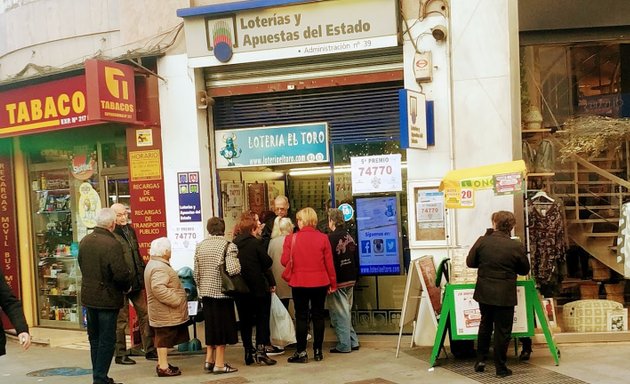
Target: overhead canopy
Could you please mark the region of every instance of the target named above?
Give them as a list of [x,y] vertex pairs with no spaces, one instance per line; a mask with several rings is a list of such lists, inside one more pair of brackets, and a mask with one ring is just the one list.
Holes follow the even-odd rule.
[[496,194],[508,194],[513,193],[522,189],[522,179],[526,172],[526,166],[523,160],[518,160],[510,162],[502,163],[470,168],[449,171],[443,179],[440,184],[439,190],[445,192],[446,208],[466,208],[474,207],[474,190],[494,189]]

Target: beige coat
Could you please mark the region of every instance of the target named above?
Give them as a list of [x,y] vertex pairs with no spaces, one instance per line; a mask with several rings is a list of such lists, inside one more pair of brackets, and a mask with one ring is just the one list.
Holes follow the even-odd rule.
[[162,327],[179,325],[189,320],[187,304],[187,296],[185,291],[182,286],[176,271],[171,267],[168,261],[160,257],[152,257],[146,267],[144,274],[144,278],[147,296],[149,324],[153,327]]

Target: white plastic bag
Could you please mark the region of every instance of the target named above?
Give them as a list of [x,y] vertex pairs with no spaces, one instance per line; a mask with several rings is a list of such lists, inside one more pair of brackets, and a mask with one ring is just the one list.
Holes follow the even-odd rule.
[[289,313],[275,293],[272,293],[271,301],[270,322],[270,333],[272,344],[283,347],[287,345],[296,343],[296,338],[294,324]]

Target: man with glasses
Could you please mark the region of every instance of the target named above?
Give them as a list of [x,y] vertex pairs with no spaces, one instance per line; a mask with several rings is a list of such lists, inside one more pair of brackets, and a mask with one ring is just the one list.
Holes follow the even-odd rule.
[[129,312],[128,300],[132,302],[138,318],[140,329],[142,343],[146,359],[151,360],[157,360],[157,353],[153,341],[153,336],[148,323],[147,303],[144,291],[144,274],[145,264],[139,252],[139,246],[135,231],[128,221],[128,214],[126,205],[115,203],[111,207],[116,214],[116,224],[113,232],[123,247],[125,260],[131,272],[132,278],[131,290],[125,296],[125,304],[120,311],[117,319],[115,361],[116,364],[129,365],[136,363],[129,355],[126,349],[126,337],[125,330],[128,326]]
[[262,233],[263,246],[267,249],[270,241],[272,238],[276,237],[280,234],[277,226],[276,225],[282,217],[289,217],[289,211],[290,205],[287,197],[283,195],[279,195],[274,199],[274,203],[273,207],[274,215],[271,215],[266,219]]

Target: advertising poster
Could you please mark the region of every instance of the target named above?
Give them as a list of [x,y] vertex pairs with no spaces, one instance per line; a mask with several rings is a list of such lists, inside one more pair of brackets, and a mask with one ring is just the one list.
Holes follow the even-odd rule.
[[180,222],[201,222],[201,207],[199,185],[199,172],[177,172],[178,188],[179,214]]
[[397,198],[393,196],[383,197],[356,198],[356,215],[361,274],[400,274],[401,268],[399,249],[399,217]]
[[351,157],[351,167],[352,189],[353,195],[370,193],[389,192],[395,192],[402,191],[402,177],[401,154],[394,154],[392,155],[383,155],[356,157]]
[[[463,289],[456,289],[454,293],[455,316],[456,322],[456,330],[458,335],[477,335],[481,315],[478,302],[473,299],[474,288],[467,288]],[[514,314],[514,321],[512,333],[525,333],[528,331],[525,286],[517,286],[517,303]]]

